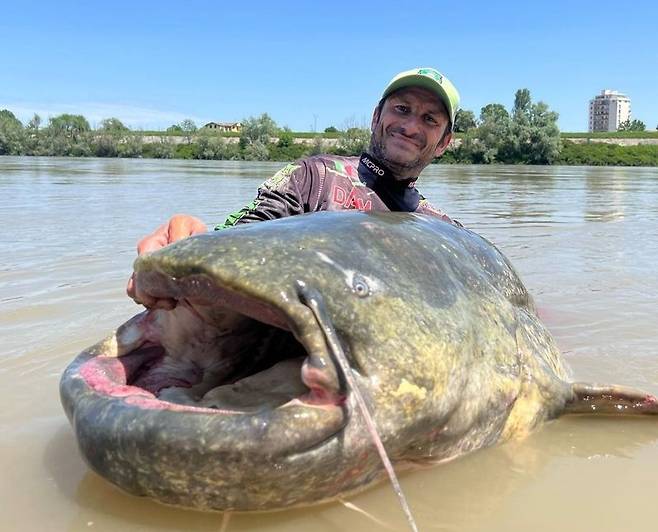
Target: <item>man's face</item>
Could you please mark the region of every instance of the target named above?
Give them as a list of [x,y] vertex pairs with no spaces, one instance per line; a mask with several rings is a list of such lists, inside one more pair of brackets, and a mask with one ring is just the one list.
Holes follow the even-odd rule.
[[415,177],[435,158],[443,153],[451,140],[452,134],[445,132],[449,126],[449,119],[445,106],[433,92],[419,87],[408,87],[395,92],[386,99],[380,113],[376,108],[371,125],[372,134],[370,148],[373,155],[384,162],[399,179]]

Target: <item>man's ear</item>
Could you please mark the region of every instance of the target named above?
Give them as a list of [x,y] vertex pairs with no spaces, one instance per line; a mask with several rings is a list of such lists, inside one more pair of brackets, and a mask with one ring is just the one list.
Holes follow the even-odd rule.
[[379,106],[376,106],[374,109],[372,118],[371,123],[371,133],[373,133],[376,125],[379,120],[380,110]]
[[448,133],[443,135],[435,150],[434,155],[435,158],[441,156],[445,151],[449,145],[452,139],[453,135],[452,130]]

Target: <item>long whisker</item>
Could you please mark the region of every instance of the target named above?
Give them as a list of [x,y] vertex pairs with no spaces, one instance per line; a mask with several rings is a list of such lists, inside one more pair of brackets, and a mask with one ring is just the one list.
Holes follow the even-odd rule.
[[220,527],[219,532],[226,532],[226,529],[227,531],[231,516],[231,512],[229,511],[224,511],[222,517],[222,521]]
[[404,512],[411,529],[416,532],[418,529],[391,462],[380,438],[375,422],[361,393],[357,382],[353,375],[351,368],[335,331],[328,316],[321,297],[319,293],[306,285],[303,281],[297,280],[297,289],[301,302],[309,307],[322,330],[324,334],[331,353],[334,359],[356,400],[360,411],[387,473]]
[[388,529],[392,531],[393,527],[372,515],[372,514],[350,502],[339,498],[338,501],[344,506],[350,510],[354,511],[366,517],[371,520],[379,526]]

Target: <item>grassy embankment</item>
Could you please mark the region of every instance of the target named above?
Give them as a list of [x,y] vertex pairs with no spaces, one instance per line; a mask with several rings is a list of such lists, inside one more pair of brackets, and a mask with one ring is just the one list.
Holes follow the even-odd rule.
[[[658,131],[624,131],[622,132],[564,132],[560,134],[562,144],[559,157],[555,164],[582,166],[658,166],[658,144],[622,145],[625,139],[658,139]],[[286,161],[300,158],[309,154],[310,144],[298,143],[283,147],[273,143],[268,146],[270,160]],[[193,142],[176,145],[173,156],[177,158],[192,159],[199,158],[198,145]],[[295,139],[313,139],[319,135],[325,139],[338,139],[340,132],[331,133],[291,132]],[[442,159],[435,161],[441,163],[450,163],[457,162],[455,156],[448,151]],[[238,133],[223,132],[215,134],[219,137],[232,138],[240,137]],[[163,136],[170,136],[171,133],[156,131],[146,132],[142,135]],[[150,152],[155,146],[146,144],[144,148],[144,156],[154,156]],[[457,133],[455,137],[459,139],[464,135]],[[614,140],[622,141],[618,145]]]
[[638,138],[642,139],[649,138],[653,138],[658,139],[658,131],[618,131],[614,132],[560,132],[561,139],[570,138],[606,139],[627,139],[631,138],[634,139]]
[[[580,132],[564,132],[560,134],[562,141],[562,146],[557,164],[587,166],[658,166],[658,144],[636,145],[629,146],[614,143],[614,139],[658,139],[658,131],[649,131],[639,132],[626,131],[622,132],[598,132],[594,133]],[[285,148],[280,148],[273,144],[270,148],[270,160],[286,161],[296,159],[307,155],[309,147],[302,144],[295,144]],[[196,151],[196,144],[180,144],[175,147],[174,157],[188,159],[198,158]],[[312,139],[320,135],[326,139],[337,139],[341,133],[332,133],[292,132],[293,136],[297,139]],[[144,131],[139,133],[145,136],[181,136],[177,134],[159,131]],[[239,133],[217,132],[217,137],[234,138],[239,137]],[[450,163],[456,161],[447,154],[437,162]],[[153,156],[150,152],[153,146],[145,145],[145,156]],[[568,139],[587,139],[576,143]],[[464,135],[457,133],[455,137],[459,139]]]
[[[646,144],[630,145],[616,144],[615,140],[623,141],[629,139],[658,139],[658,131],[619,131],[621,132],[561,133],[562,145],[558,164],[573,165],[602,166],[658,166],[658,144]],[[567,139],[586,139],[586,141],[577,143]]]
[[[325,132],[321,133],[311,132],[292,132],[292,134],[295,138],[304,139],[312,139],[318,136],[322,136],[324,138],[339,138],[341,133],[339,132]],[[183,135],[179,132],[171,132],[159,130],[137,130],[133,133],[145,136],[162,136],[166,137],[168,136],[179,137]],[[213,131],[210,133],[206,132],[204,133],[215,135],[219,137],[230,138],[240,138],[240,132],[217,132]]]

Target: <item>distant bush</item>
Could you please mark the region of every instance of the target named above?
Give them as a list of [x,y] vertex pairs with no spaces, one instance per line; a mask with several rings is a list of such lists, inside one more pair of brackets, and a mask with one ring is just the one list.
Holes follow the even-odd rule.
[[142,150],[143,157],[161,159],[170,159],[175,157],[176,151],[176,146],[166,138],[162,138],[160,142],[144,144]]
[[616,144],[598,143],[587,143],[579,144],[564,140],[562,148],[557,164],[599,166],[607,165],[624,166],[658,166],[658,145],[647,145],[621,146]]
[[351,127],[339,133],[338,142],[336,148],[333,150],[336,155],[353,156],[359,155],[368,148],[371,134],[370,130],[366,128],[355,127]]
[[658,138],[658,131],[615,131],[611,132],[561,132],[560,135],[563,139],[574,138],[589,138],[593,139],[600,138]]
[[142,137],[139,135],[132,134],[134,135],[129,135],[123,138],[118,147],[119,151],[119,156],[127,158],[134,158],[143,157],[143,144]]
[[305,144],[293,144],[282,146],[278,143],[276,144],[270,144],[268,147],[269,159],[276,161],[292,161],[308,155],[311,150],[310,147]]
[[197,150],[195,158],[209,160],[232,160],[241,158],[238,143],[230,143],[224,138],[208,133],[210,134],[201,134],[197,136],[196,141]]
[[198,159],[198,145],[194,144],[178,144],[175,148],[174,158],[181,159]]

